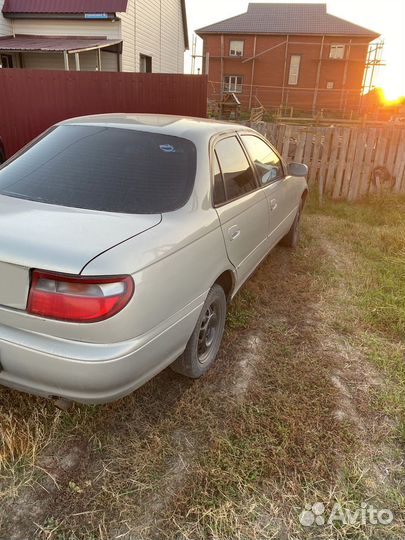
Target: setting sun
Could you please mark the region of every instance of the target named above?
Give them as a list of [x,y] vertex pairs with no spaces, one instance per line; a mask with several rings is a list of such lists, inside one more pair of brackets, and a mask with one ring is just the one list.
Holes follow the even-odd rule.
[[381,97],[384,104],[389,105],[393,105],[397,104],[397,102],[401,101],[401,97],[403,100],[403,96],[401,96],[400,90],[394,87],[389,87],[384,86],[381,90]]
[[375,79],[376,87],[381,89],[380,93],[381,101],[388,105],[391,104],[395,104],[405,93],[402,78],[398,72],[392,68],[392,65],[387,65],[382,67]]
[[398,89],[394,87],[392,88],[386,87],[378,88],[377,90],[380,101],[384,106],[388,107],[392,107],[400,104],[405,98]]

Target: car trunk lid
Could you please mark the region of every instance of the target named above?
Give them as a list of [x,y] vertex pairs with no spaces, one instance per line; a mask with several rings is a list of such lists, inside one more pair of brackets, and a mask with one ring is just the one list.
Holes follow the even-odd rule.
[[0,305],[21,309],[25,309],[29,289],[30,269],[35,268],[77,275],[90,260],[114,246],[159,224],[161,220],[161,214],[122,214],[72,208],[46,204],[0,195]]

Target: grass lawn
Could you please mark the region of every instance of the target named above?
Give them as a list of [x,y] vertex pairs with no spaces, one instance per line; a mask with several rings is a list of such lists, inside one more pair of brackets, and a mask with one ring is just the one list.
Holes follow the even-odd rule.
[[[304,211],[301,242],[296,251],[276,247],[231,305],[224,342],[216,365],[204,378],[193,382],[166,370],[143,387],[121,401],[104,406],[77,406],[69,412],[57,411],[50,402],[1,388],[0,394],[0,537],[58,539],[165,538],[405,538],[402,512],[405,506],[403,469],[405,382],[404,357],[405,199],[387,198],[354,205],[326,202],[321,209],[311,199]],[[301,525],[299,517],[305,505],[324,504],[326,521],[335,503],[352,512],[364,508],[389,509],[394,517],[390,524],[362,522]]]

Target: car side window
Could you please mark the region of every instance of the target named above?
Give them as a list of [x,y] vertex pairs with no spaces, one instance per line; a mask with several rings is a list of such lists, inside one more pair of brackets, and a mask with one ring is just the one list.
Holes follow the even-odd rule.
[[264,185],[283,177],[284,175],[283,167],[280,159],[270,146],[261,139],[253,135],[242,135],[242,140],[255,166],[259,176],[261,184]]
[[213,157],[213,178],[214,182],[213,193],[213,201],[214,205],[218,205],[224,203],[226,199],[225,192],[224,184],[222,174],[219,165],[217,156],[214,150]]
[[241,145],[236,137],[233,136],[228,138],[220,140],[216,145],[215,149],[222,174],[225,190],[225,195],[227,201],[237,198],[254,190],[257,188],[254,173],[250,165]]

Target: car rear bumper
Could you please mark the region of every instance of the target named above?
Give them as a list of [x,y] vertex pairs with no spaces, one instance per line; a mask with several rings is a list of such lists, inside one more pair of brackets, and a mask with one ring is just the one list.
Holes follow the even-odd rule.
[[198,302],[193,302],[186,313],[182,312],[175,322],[170,320],[157,327],[151,332],[132,340],[111,344],[95,344],[61,339],[0,325],[0,384],[26,392],[46,397],[61,397],[78,402],[98,404],[116,400],[138,388],[176,359],[183,351],[195,325],[203,304],[200,297]]

